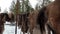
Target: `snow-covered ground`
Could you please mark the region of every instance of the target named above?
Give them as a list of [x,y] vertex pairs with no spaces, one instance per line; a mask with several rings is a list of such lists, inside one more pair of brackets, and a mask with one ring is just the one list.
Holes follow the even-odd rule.
[[[5,27],[4,26],[5,29],[3,33],[4,34],[15,34],[15,26],[7,25],[6,24],[4,25]],[[20,28],[19,30],[17,26],[17,34],[22,34],[21,30]],[[10,24],[9,22],[8,24]]]

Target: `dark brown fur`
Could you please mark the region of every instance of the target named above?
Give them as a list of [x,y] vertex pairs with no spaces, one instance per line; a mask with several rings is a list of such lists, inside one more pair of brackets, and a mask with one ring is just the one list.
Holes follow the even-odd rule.
[[10,21],[11,17],[10,19],[7,13],[0,13],[0,34],[2,34],[4,30],[4,24],[6,21]]
[[29,13],[25,13],[23,14],[19,14],[18,17],[17,22],[18,20],[18,27],[21,27],[21,31],[24,33],[27,33],[28,29],[28,17]]
[[6,19],[5,15],[6,17],[5,13],[0,13],[0,34],[3,34],[4,29],[5,17]]

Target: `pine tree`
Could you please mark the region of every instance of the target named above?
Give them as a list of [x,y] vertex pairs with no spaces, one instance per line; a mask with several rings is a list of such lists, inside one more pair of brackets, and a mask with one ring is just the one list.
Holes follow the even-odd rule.
[[16,4],[15,1],[12,1],[10,8],[10,11],[14,12],[15,15],[17,11],[19,14],[20,12],[20,4],[19,0],[17,0]]
[[22,13],[25,13],[30,11],[31,9],[32,11],[32,8],[30,4],[29,5],[29,0],[24,0],[26,1],[22,0]]
[[10,11],[14,12],[15,5],[15,1],[12,1],[10,8]]

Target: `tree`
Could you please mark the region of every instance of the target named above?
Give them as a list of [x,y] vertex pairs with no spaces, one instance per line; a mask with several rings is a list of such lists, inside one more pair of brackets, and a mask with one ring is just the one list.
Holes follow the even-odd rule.
[[31,9],[32,11],[32,8],[29,2],[29,0],[22,0],[22,6],[21,4],[22,9],[22,13],[25,13],[30,11]]
[[20,12],[20,4],[19,0],[17,0],[15,6],[14,11],[16,18],[16,23],[15,34],[17,34],[17,19],[18,15]]
[[50,3],[52,2],[49,0],[38,0],[38,3],[37,2],[36,8],[38,4],[38,7],[40,7],[40,8],[44,6],[46,6]]
[[17,0],[15,6],[14,11],[15,9],[14,13],[16,14],[17,12],[19,15],[20,11],[20,4],[19,0]]
[[[12,1],[10,8],[10,11],[14,12],[15,15],[17,13],[15,12],[21,13],[30,12],[28,11],[32,10],[32,8],[30,4],[29,5],[29,0],[18,0],[15,4],[15,1]],[[22,1],[22,2],[21,3],[21,1]],[[16,9],[16,7],[17,7],[17,8]],[[17,10],[19,11],[16,11]]]
[[30,5],[29,0],[26,0],[26,4],[25,2],[26,8],[26,12],[30,12],[28,11],[32,10],[32,6]]
[[15,15],[17,11],[19,14],[20,12],[20,4],[19,0],[17,0],[16,4],[15,1],[12,1],[10,8],[10,11],[14,12]]
[[48,4],[52,2],[49,0],[43,0],[43,4],[42,2],[43,6],[49,5]]
[[15,6],[15,1],[12,1],[10,8],[10,12],[11,10],[13,13]]

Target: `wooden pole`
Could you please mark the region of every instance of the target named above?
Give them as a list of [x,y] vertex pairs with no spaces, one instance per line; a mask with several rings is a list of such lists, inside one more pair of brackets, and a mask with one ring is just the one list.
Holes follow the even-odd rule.
[[17,21],[20,8],[19,9],[20,5],[20,2],[19,1],[21,0],[17,0],[15,7],[16,13],[16,25],[15,30],[15,34],[17,34],[17,29],[18,21]]
[[15,34],[17,34],[17,14],[16,16],[16,23],[15,27],[16,25],[15,30]]
[[18,8],[19,10],[18,4],[19,0],[17,0],[16,5],[16,25],[15,30],[15,34],[17,34],[17,25],[18,13]]

